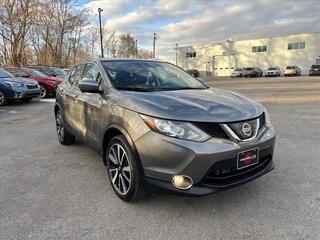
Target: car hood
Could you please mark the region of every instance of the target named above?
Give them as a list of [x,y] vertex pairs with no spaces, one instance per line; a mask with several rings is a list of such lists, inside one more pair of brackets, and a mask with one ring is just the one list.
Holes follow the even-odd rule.
[[63,80],[59,78],[53,77],[31,77],[34,79],[38,81],[52,81],[57,83],[61,83]]
[[262,105],[248,98],[237,93],[214,88],[211,88],[203,90],[188,90],[170,91],[148,92],[141,92],[119,91],[116,94],[117,103],[123,107],[140,113],[156,117],[174,120],[201,122],[228,122],[244,120],[254,118],[260,116],[264,109]]
[[36,81],[26,78],[22,78],[18,77],[20,78],[14,77],[16,78],[0,78],[0,80],[5,81],[15,82],[19,83],[30,84],[38,83]]

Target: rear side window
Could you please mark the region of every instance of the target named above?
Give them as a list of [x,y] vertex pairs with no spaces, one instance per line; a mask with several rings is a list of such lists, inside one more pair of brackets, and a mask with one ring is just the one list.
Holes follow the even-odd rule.
[[78,81],[81,80],[82,76],[83,69],[83,65],[79,65],[77,66],[70,71],[68,78],[68,82],[73,85],[77,85]]

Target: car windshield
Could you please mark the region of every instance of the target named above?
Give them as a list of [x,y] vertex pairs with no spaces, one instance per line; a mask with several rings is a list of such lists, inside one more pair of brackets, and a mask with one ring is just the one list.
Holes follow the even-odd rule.
[[312,65],[311,68],[320,68],[320,65]]
[[103,61],[102,63],[107,73],[110,77],[114,87],[120,90],[139,91],[164,91],[171,90],[194,89],[206,89],[207,87],[199,81],[182,70],[169,63],[154,62],[150,61],[128,60],[119,60],[117,61]]
[[14,78],[14,76],[8,72],[2,69],[0,69],[0,78]]
[[244,70],[249,71],[253,70],[253,68],[244,68]]
[[277,70],[277,68],[273,67],[272,67],[267,70]]
[[53,68],[53,69],[57,76],[64,76],[65,75],[65,71],[63,69],[57,68]]
[[295,69],[295,66],[288,66],[287,69]]
[[28,68],[27,71],[34,77],[48,77],[46,74],[42,73],[41,72],[34,69]]

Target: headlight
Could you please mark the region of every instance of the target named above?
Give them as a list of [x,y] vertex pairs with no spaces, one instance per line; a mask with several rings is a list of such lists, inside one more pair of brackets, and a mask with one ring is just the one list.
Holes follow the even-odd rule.
[[6,81],[5,82],[6,84],[12,88],[15,87],[23,87],[23,84],[21,83]]
[[151,117],[150,116],[140,115],[147,125],[153,130],[164,135],[168,136],[182,139],[192,141],[202,142],[207,140],[211,137],[191,123],[175,121],[168,120]]
[[264,110],[265,120],[266,126],[270,128],[271,126],[272,128],[272,126],[269,114],[267,110],[266,109]]

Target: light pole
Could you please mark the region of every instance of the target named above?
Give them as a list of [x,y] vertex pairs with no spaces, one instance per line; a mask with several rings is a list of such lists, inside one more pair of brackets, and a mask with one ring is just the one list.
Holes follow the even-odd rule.
[[137,46],[138,42],[137,44],[138,40],[136,38],[135,43],[135,54],[137,59],[138,57],[138,44]]
[[155,58],[155,44],[158,34],[157,33],[153,33],[153,58]]
[[104,58],[103,42],[102,28],[101,23],[101,12],[104,10],[100,8],[98,8],[99,16],[99,20],[100,32],[100,36],[101,52],[101,57]]
[[176,49],[175,47],[176,53],[176,65],[178,65],[178,43],[176,43]]

